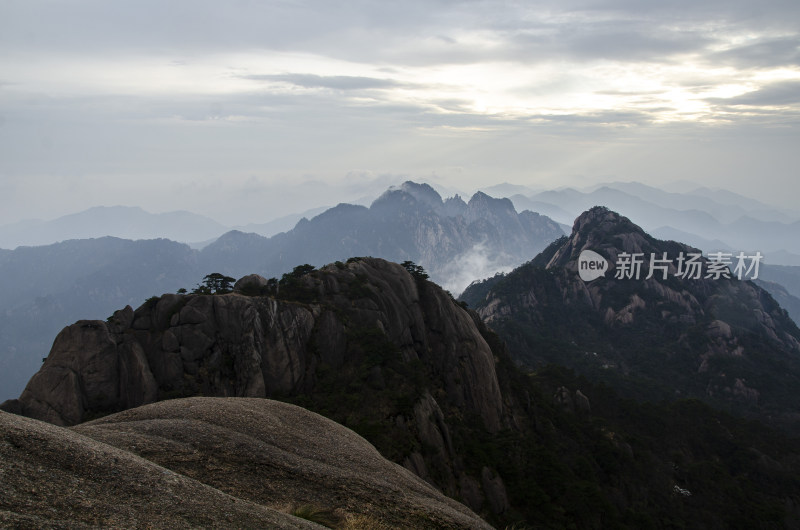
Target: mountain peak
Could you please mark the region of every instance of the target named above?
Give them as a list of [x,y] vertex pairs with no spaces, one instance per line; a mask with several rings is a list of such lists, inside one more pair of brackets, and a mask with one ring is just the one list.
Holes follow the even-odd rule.
[[577,258],[583,250],[590,250],[601,253],[607,258],[615,261],[619,253],[624,252],[630,253],[657,252],[656,240],[645,233],[643,229],[622,215],[603,206],[595,206],[584,212],[575,220],[571,234],[566,243],[561,246],[549,260],[546,267],[563,267],[573,270],[577,270]]
[[[577,218],[570,235],[554,243],[534,260],[503,277],[474,285],[461,296],[500,333],[521,334],[509,340],[509,348],[519,361],[533,366],[554,361],[615,382],[630,377],[632,395],[663,400],[675,396],[702,398],[800,433],[794,402],[787,398],[800,380],[800,331],[768,293],[749,281],[739,281],[736,256],[703,257],[701,251],[675,241],[656,240],[629,219],[605,207],[592,207]],[[753,273],[740,270],[741,280],[751,279]]]
[[411,181],[407,181],[399,186],[392,186],[388,189],[372,203],[371,208],[379,207],[384,208],[390,205],[405,207],[410,203],[429,208],[435,211],[440,210],[444,204],[441,196],[429,185],[425,183],[421,184]]
[[399,189],[413,196],[418,201],[427,204],[435,209],[437,209],[442,206],[443,202],[441,195],[437,192],[429,185],[425,183],[420,184],[412,181],[406,181],[401,185]]
[[573,225],[573,235],[577,232],[586,232],[592,230],[598,230],[609,231],[618,227],[624,224],[636,231],[643,233],[642,229],[633,223],[627,218],[612,210],[604,206],[595,206],[587,210],[577,217]]
[[472,217],[476,218],[489,214],[498,215],[512,215],[516,216],[516,211],[513,204],[509,198],[495,198],[490,196],[483,192],[477,191],[471,198],[468,203],[468,207]]

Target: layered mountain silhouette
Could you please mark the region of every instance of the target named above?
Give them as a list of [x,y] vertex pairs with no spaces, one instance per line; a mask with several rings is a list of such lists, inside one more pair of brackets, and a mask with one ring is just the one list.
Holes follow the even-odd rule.
[[1,285],[4,292],[0,305],[3,317],[0,321],[0,390],[6,399],[17,392],[41,364],[41,360],[52,345],[52,339],[63,327],[79,318],[105,318],[116,309],[127,304],[137,305],[152,294],[176,291],[179,287],[191,286],[203,277],[197,259],[197,253],[185,245],[166,240],[131,241],[108,237],[99,239],[69,241],[42,247],[25,247],[0,254]]
[[285,272],[299,263],[321,264],[354,256],[370,255],[398,262],[412,260],[424,266],[433,280],[457,293],[482,272],[499,270],[515,266],[541,250],[564,233],[559,225],[547,217],[528,211],[517,212],[509,199],[494,199],[479,191],[466,203],[457,195],[445,201],[431,186],[408,181],[396,188],[391,188],[367,207],[348,204],[341,204],[309,220],[301,220],[294,229],[268,239],[236,231],[228,233],[204,249],[199,255],[206,267],[236,277],[255,272],[268,277]]
[[[315,270],[300,265],[275,284],[255,274],[240,278],[231,294],[163,295],[117,311],[108,320],[80,321],[60,332],[48,357],[19,398],[2,404],[4,461],[15,462],[14,478],[2,483],[0,516],[14,524],[65,524],[126,525],[134,516],[149,522],[160,513],[169,524],[265,526],[296,523],[275,510],[284,502],[313,500],[342,515],[370,517],[362,528],[387,527],[442,528],[481,527],[470,511],[426,488],[423,480],[501,528],[516,522],[544,528],[783,526],[800,519],[800,451],[791,440],[763,425],[748,423],[690,400],[653,405],[618,399],[612,391],[555,366],[527,374],[517,369],[500,339],[477,316],[428,279],[420,266],[399,265],[375,258],[354,258]],[[81,492],[50,509],[63,483]],[[119,491],[119,515],[112,519],[109,506],[114,491]],[[387,459],[405,468],[384,461],[348,428],[366,439]],[[144,488],[156,495],[156,503],[143,504]],[[341,424],[322,420],[309,409]]]
[[110,237],[70,241],[39,247],[23,247],[10,251],[0,251],[0,309],[6,316],[0,323],[0,386],[6,398],[17,395],[50,347],[53,336],[66,325],[80,318],[104,318],[124,305],[136,305],[153,295],[196,286],[206,274],[216,271],[236,278],[254,272],[266,277],[279,277],[299,264],[309,263],[317,266],[357,255],[370,255],[401,262],[409,259],[425,267],[432,278],[457,293],[475,278],[513,268],[563,234],[560,225],[547,218],[528,211],[517,213],[509,200],[492,198],[479,192],[467,203],[456,196],[445,201],[428,185],[408,182],[383,194],[369,207],[341,204],[309,220],[304,218],[290,231],[268,238],[252,233],[230,231],[200,251],[166,239],[134,241]]
[[74,239],[86,239],[111,236],[127,239],[151,239],[164,238],[184,242],[199,242],[218,237],[228,230],[225,226],[205,216],[185,211],[176,211],[159,214],[152,214],[137,207],[115,206],[108,207],[98,206],[84,211],[66,215],[50,221],[30,220],[0,227],[0,248],[13,249],[19,246],[41,246]]
[[604,205],[630,218],[640,220],[640,225],[651,234],[678,240],[700,248],[707,252],[728,249],[736,251],[760,251],[768,256],[767,264],[796,264],[800,248],[796,235],[800,224],[797,212],[784,212],[749,198],[722,190],[699,189],[686,193],[673,193],[639,183],[613,182],[588,190],[565,189],[545,191],[529,195],[516,194],[510,198],[518,209],[528,208],[549,216],[560,222],[569,223],[581,212],[595,205]]
[[[755,283],[770,293],[793,320],[796,324],[800,324],[800,298],[791,292],[781,284],[774,281],[770,281],[761,279],[756,279]],[[772,277],[772,274],[768,274],[767,277]],[[773,271],[770,268],[770,273]]]
[[[486,322],[506,339],[514,359],[533,367],[555,363],[573,368],[595,380],[605,381],[633,397],[651,399],[698,398],[720,407],[781,426],[793,432],[800,432],[800,410],[795,399],[800,386],[800,330],[768,292],[749,281],[710,275],[706,258],[699,278],[678,276],[679,259],[700,251],[677,242],[655,240],[627,218],[600,206],[583,213],[575,222],[570,236],[554,243],[534,260],[506,275],[475,283],[462,296]],[[578,274],[579,255],[589,249],[607,260],[610,270],[593,281],[585,282]],[[620,256],[639,254],[644,262],[639,277],[625,277],[619,274]],[[668,261],[655,263],[659,266],[648,279],[650,254]]]

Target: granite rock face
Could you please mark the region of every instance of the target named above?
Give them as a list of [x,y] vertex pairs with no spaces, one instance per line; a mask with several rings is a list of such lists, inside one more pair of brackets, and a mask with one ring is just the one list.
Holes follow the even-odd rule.
[[[280,296],[246,295],[237,292],[222,295],[170,294],[151,299],[135,310],[127,306],[105,321],[80,321],[64,329],[55,340],[52,351],[18,399],[3,403],[2,409],[59,425],[75,425],[100,416],[167,399],[197,396],[299,399],[316,396],[332,384],[320,374],[341,374],[337,382],[353,389],[342,396],[368,396],[370,392],[382,392],[409,404],[401,409],[386,401],[386,411],[375,410],[374,415],[396,414],[391,423],[404,426],[397,431],[421,448],[398,460],[451,495],[457,495],[464,464],[454,450],[450,426],[456,418],[474,418],[487,432],[497,432],[509,423],[495,368],[495,356],[478,328],[481,322],[436,285],[412,276],[404,267],[377,258],[359,258],[305,274],[282,286]],[[426,477],[427,469],[435,460],[436,478]],[[354,405],[354,414],[371,405]],[[496,481],[485,482],[496,491]]]
[[[366,258],[340,267],[326,266],[306,287],[318,290],[319,303],[301,304],[265,296],[221,295],[165,295],[134,310],[129,307],[116,312],[108,321],[80,321],[62,330],[41,370],[34,376],[14,406],[25,415],[60,425],[78,424],[93,415],[127,409],[161,399],[194,392],[193,381],[204,394],[226,397],[265,397],[302,392],[313,387],[315,366],[322,362],[335,369],[346,363],[347,327],[377,327],[408,361],[421,361],[438,374],[448,400],[467,411],[476,413],[490,430],[501,427],[502,401],[494,367],[493,355],[468,313],[456,305],[446,293],[431,283],[426,286],[426,294],[421,298],[416,280],[401,266],[378,259]],[[370,295],[354,300],[347,289],[356,280]]]
[[249,274],[236,281],[233,290],[236,292],[257,292],[268,285],[268,280],[262,276],[257,274]]
[[182,528],[186,527],[243,528],[321,528],[317,524],[289,515],[291,506],[310,505],[330,511],[329,520],[360,521],[363,528],[382,522],[384,527],[491,528],[474,513],[403,468],[386,460],[364,439],[337,423],[293,405],[262,399],[226,398],[187,398],[160,402],[114,414],[73,428],[65,428],[0,412],[0,457],[3,461],[0,508],[0,526],[19,528],[115,527]]

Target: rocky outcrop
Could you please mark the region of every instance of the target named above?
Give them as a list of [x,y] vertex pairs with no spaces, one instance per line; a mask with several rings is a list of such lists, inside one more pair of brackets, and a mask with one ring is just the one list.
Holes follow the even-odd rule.
[[579,390],[575,391],[574,395],[568,388],[561,386],[557,390],[553,398],[555,404],[565,411],[570,413],[579,412],[583,412],[587,413],[591,412],[591,406],[588,397]]
[[[364,417],[352,422],[387,422],[392,430],[422,448],[396,456],[422,477],[433,462],[437,478],[426,477],[450,495],[456,495],[463,464],[453,447],[450,425],[454,418],[473,418],[489,432],[496,432],[508,424],[495,368],[495,357],[470,314],[435,284],[414,277],[402,267],[380,259],[364,258],[328,266],[308,274],[295,276],[277,286],[278,296],[247,296],[238,292],[222,295],[165,295],[150,300],[134,311],[130,306],[116,312],[106,321],[80,321],[62,330],[40,371],[32,378],[19,399],[1,405],[7,410],[60,425],[74,425],[95,417],[170,398],[190,396],[311,398],[320,402],[321,409],[336,410],[344,396],[361,395],[373,402],[354,412]],[[254,284],[264,287],[258,278],[250,277],[241,288]],[[343,410],[342,421],[353,418],[353,411]]]
[[77,526],[177,528],[182,527],[320,528],[315,524],[289,514],[293,506],[310,505],[326,512],[329,521],[359,520],[364,528],[379,523],[394,527],[491,528],[464,506],[448,498],[405,469],[384,459],[368,442],[342,426],[296,406],[263,399],[217,398],[190,398],[162,402],[129,410],[69,429],[0,412],[0,458],[4,462],[0,504],[0,525],[18,527],[73,527]]
[[233,290],[236,292],[247,294],[257,294],[268,285],[268,280],[262,276],[255,274],[249,274],[236,281]]
[[[48,357],[15,405],[26,415],[61,425],[78,424],[94,414],[122,410],[169,397],[200,391],[211,396],[264,397],[297,393],[311,389],[315,383],[314,369],[321,363],[335,369],[347,363],[348,330],[376,329],[397,347],[404,362],[421,361],[440,377],[448,402],[480,417],[490,431],[501,427],[502,405],[492,353],[468,314],[434,284],[426,284],[422,296],[417,282],[401,266],[377,259],[365,258],[339,267],[331,265],[305,279],[304,290],[316,289],[318,302],[305,305],[266,296],[220,295],[165,295],[133,310],[129,307],[116,312],[108,321],[80,321],[64,329],[58,336]],[[356,299],[350,295],[356,282],[365,296]]]
[[11,528],[148,527],[154,528],[223,527],[319,528],[315,524],[280,512],[269,506],[269,502],[252,502],[237,494],[215,488],[188,475],[176,473],[145,458],[70,430],[36,420],[0,412],[0,458],[3,463],[0,502],[0,526]]
[[[73,409],[85,419],[102,416],[68,430],[0,413],[0,526],[140,526],[280,527],[295,523],[270,510],[273,502],[319,502],[365,527],[458,528],[483,526],[470,512],[431,492],[423,480],[502,528],[513,523],[539,527],[599,528],[665,520],[679,528],[704,520],[714,527],[779,525],[797,512],[797,458],[793,444],[772,431],[713,411],[694,400],[682,403],[638,405],[553,365],[534,374],[517,371],[498,336],[439,288],[424,280],[420,270],[373,259],[354,259],[312,272],[301,266],[259,295],[168,295],[152,299],[138,309],[124,308],[106,322],[86,321],[64,335],[63,353],[53,352],[45,363],[51,381],[74,381],[62,387],[76,397]],[[556,269],[541,269],[536,279],[545,289],[524,297],[524,310],[543,309],[575,326],[581,320],[553,301],[574,300]],[[567,331],[557,318],[549,320],[547,330],[568,341],[558,354],[605,360],[609,352],[584,347],[599,327]],[[52,397],[57,391],[42,379],[32,383],[25,398],[3,406],[18,413],[36,405],[63,422],[68,413]],[[729,372],[707,390],[725,396],[726,381],[736,399],[766,401],[759,379]],[[168,399],[193,394],[273,396],[304,407],[271,404],[265,399]],[[145,401],[147,372],[154,378],[158,402],[114,414],[102,409]],[[80,435],[83,442],[50,443],[47,432]],[[658,304],[643,295],[644,306],[633,309],[634,325]],[[726,327],[704,320],[697,330],[713,329],[720,340],[728,340]],[[605,369],[605,373],[637,369],[633,356]],[[676,483],[704,502],[687,503],[673,494]],[[83,351],[69,336],[85,332],[93,351]],[[397,466],[387,466],[364,441],[341,426],[360,434]],[[566,412],[548,396],[567,395],[573,406]],[[731,338],[743,339],[735,321],[718,316],[731,327]],[[658,374],[663,380],[678,381],[668,365]],[[136,362],[124,362],[137,344],[143,353]],[[109,386],[96,385],[101,371],[117,383]],[[617,304],[612,293],[598,291],[603,304]],[[771,319],[780,331],[781,321],[768,309],[759,321]],[[590,305],[576,305],[579,317],[591,317]],[[86,395],[87,385],[115,395]],[[620,334],[630,325],[615,323],[606,328]],[[340,425],[318,419],[307,410],[320,412]],[[550,336],[544,344],[563,346]],[[591,323],[606,327],[600,316]]]
[[[472,286],[462,295],[489,325],[508,338],[511,352],[519,361],[534,366],[549,362],[566,365],[625,389],[638,398],[659,399],[691,396],[761,417],[781,426],[800,430],[795,401],[789,398],[800,385],[800,330],[768,293],[750,281],[739,281],[734,275],[717,277],[708,274],[708,258],[700,258],[704,268],[698,277],[678,277],[679,256],[688,257],[701,251],[677,242],[655,240],[628,219],[603,207],[594,207],[576,218],[571,235],[555,243],[530,262],[504,277],[496,277]],[[580,278],[577,261],[583,251],[591,251],[608,262],[605,275],[587,282]],[[622,253],[641,254],[642,263],[639,272],[625,277],[616,268]],[[666,253],[666,277],[660,268],[650,273],[650,254],[661,260]],[[571,396],[565,394],[556,400],[569,410],[576,408]]]

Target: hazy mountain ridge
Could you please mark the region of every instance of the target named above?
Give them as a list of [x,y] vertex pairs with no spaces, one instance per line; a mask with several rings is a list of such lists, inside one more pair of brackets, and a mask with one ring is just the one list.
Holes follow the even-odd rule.
[[800,266],[788,266],[772,265],[764,268],[764,272],[761,278],[767,281],[772,281],[778,283],[794,296],[800,297]]
[[772,281],[758,279],[754,282],[765,290],[769,292],[792,319],[794,322],[800,326],[800,298],[789,293],[789,291],[781,285]]
[[800,244],[796,236],[800,227],[800,215],[780,212],[775,209],[748,198],[722,190],[699,190],[687,193],[674,193],[638,183],[612,183],[589,190],[580,191],[572,188],[545,191],[528,196],[518,195],[512,197],[518,209],[528,208],[543,212],[562,223],[570,223],[581,212],[595,205],[602,204],[631,218],[636,218],[647,231],[677,231],[692,235],[695,243],[706,241],[713,243],[713,248],[703,247],[704,251],[721,250],[727,247],[737,251],[761,251],[768,255],[766,263],[786,263],[786,258],[778,251],[785,250],[795,255],[800,254]]
[[110,237],[133,240],[148,239],[165,239],[188,244],[199,244],[212,241],[229,231],[236,230],[255,233],[267,237],[290,230],[304,217],[316,215],[327,209],[323,207],[311,209],[302,213],[286,215],[267,222],[233,226],[227,226],[201,214],[185,211],[173,211],[161,213],[150,213],[138,207],[118,206],[99,206],[50,220],[31,220],[0,226],[0,251],[26,247],[44,246],[72,240]]
[[165,238],[182,242],[204,241],[219,236],[229,228],[207,217],[186,211],[176,211],[158,214],[149,213],[138,207],[115,206],[111,207],[97,206],[84,211],[63,216],[50,221],[28,221],[0,227],[0,247],[12,249],[21,246],[34,246],[47,245],[67,240],[96,238],[110,236],[126,239],[152,239]]
[[114,238],[101,238],[89,240],[75,240],[42,247],[25,247],[0,255],[1,284],[5,295],[0,300],[0,311],[4,315],[0,322],[0,387],[6,395],[17,392],[40,365],[56,334],[79,315],[91,318],[104,318],[116,308],[128,304],[136,305],[155,292],[171,292],[195,282],[204,274],[198,264],[196,252],[185,245],[166,240],[151,240],[131,241]]
[[[509,199],[495,199],[478,192],[466,203],[458,199],[447,202],[429,185],[407,182],[399,187],[389,189],[368,207],[341,204],[310,219],[303,219],[291,230],[268,239],[234,232],[226,234],[201,251],[200,257],[214,269],[236,278],[254,271],[267,277],[279,275],[299,263],[320,264],[357,255],[372,255],[398,262],[409,260],[422,264],[434,280],[457,292],[481,274],[511,267],[530,258],[563,233],[557,223],[546,217],[530,212],[517,213]],[[460,263],[467,263],[469,267],[459,268]]]
[[[728,247],[739,247],[743,250],[756,250],[754,235],[770,234],[760,250],[771,252],[769,263],[800,266],[800,254],[790,235],[800,219],[800,213],[780,210],[750,198],[721,189],[698,188],[690,191],[672,192],[636,182],[611,182],[584,189],[533,190],[521,185],[501,184],[482,189],[491,196],[510,197],[519,211],[527,209],[550,217],[569,226],[579,213],[596,204],[603,204],[626,215],[642,220],[643,227],[652,233],[660,229],[683,232],[689,236],[679,238],[707,250],[717,250]],[[71,239],[109,236],[133,239],[165,238],[200,246],[231,230],[255,233],[267,237],[290,230],[304,217],[311,218],[326,209],[318,208],[299,214],[286,215],[268,222],[227,227],[196,213],[177,211],[150,215],[137,207],[112,207],[96,207],[50,221],[25,221],[11,225],[0,226],[0,247],[14,248],[19,245],[36,246]],[[436,207],[443,197],[432,189],[416,194],[416,199]],[[457,195],[444,201],[459,210],[458,201],[463,202]],[[722,242],[712,248],[700,245],[694,241]],[[791,246],[790,256],[783,256],[779,250]],[[763,230],[779,231],[773,235]]]
[[[8,398],[19,393],[30,375],[36,370],[60,328],[81,317],[104,318],[118,307],[138,304],[148,296],[195,286],[205,274],[217,271],[236,277],[255,271],[265,276],[280,276],[299,263],[321,264],[355,255],[381,255],[397,261],[410,259],[426,267],[433,278],[455,292],[477,278],[510,269],[528,260],[559,233],[550,220],[525,210],[515,215],[505,199],[493,199],[482,192],[470,198],[471,207],[457,195],[445,200],[430,186],[408,182],[391,190],[381,201],[373,201],[372,207],[342,204],[309,219],[302,220],[291,230],[269,238],[232,230],[199,251],[167,240],[136,242],[111,238],[67,241],[52,245],[0,251],[0,288],[4,289],[0,309],[6,313],[0,323],[0,387]],[[761,266],[761,278],[784,285],[792,296],[800,297],[800,288],[792,268]],[[688,241],[696,246],[706,240]],[[683,231],[677,239],[685,240]]]
[[800,427],[800,412],[793,397],[800,385],[800,330],[769,294],[750,282],[721,279],[684,280],[675,277],[675,262],[670,263],[668,279],[662,280],[659,274],[646,280],[647,264],[642,269],[641,279],[615,279],[612,273],[586,284],[577,275],[577,257],[585,248],[598,252],[613,266],[620,252],[667,253],[671,260],[697,250],[675,242],[654,240],[628,219],[599,206],[582,214],[575,222],[571,236],[558,241],[531,262],[503,277],[499,276],[470,286],[463,296],[497,332],[506,337],[516,360],[535,366],[547,361],[570,366],[592,377],[612,382],[618,388],[627,388],[632,395],[657,399],[679,396],[696,397],[765,419],[769,418],[794,431]]

